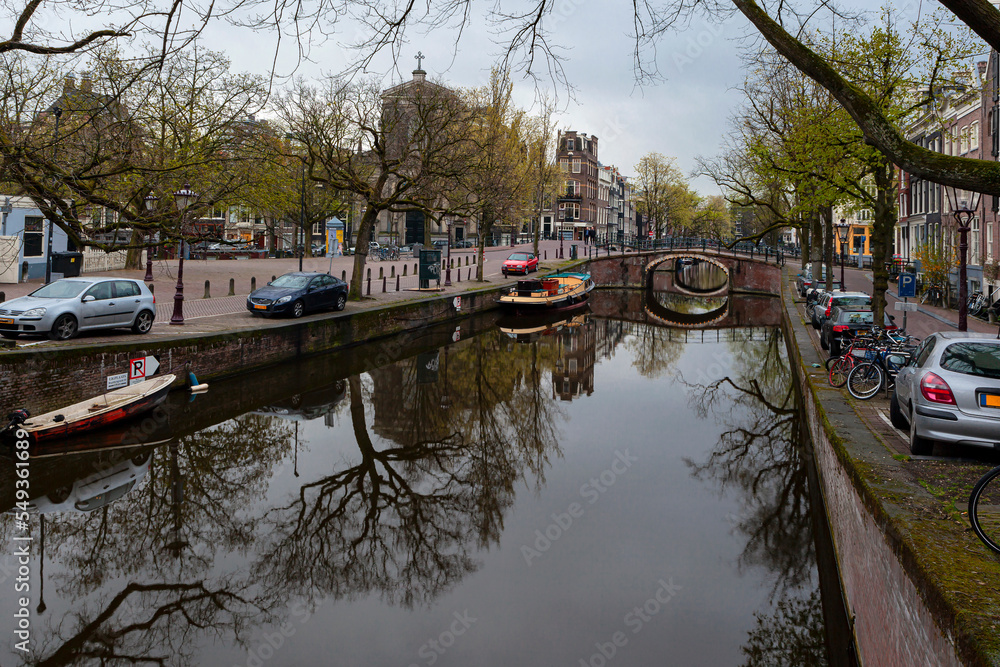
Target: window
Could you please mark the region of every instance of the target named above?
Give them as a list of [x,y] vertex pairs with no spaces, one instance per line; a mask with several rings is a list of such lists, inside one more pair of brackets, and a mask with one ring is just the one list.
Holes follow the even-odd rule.
[[1000,379],[1000,344],[992,343],[954,343],[945,349],[940,362],[941,367],[950,371],[963,374],[994,379]]
[[581,162],[579,158],[574,158],[572,161],[572,169],[573,173],[581,173]]
[[559,164],[560,166],[561,171],[565,172],[569,172],[569,160],[567,159],[562,159]]
[[969,137],[970,149],[977,149],[979,146],[979,125],[978,121],[972,123],[969,127]]
[[140,291],[138,286],[135,282],[128,280],[123,280],[119,281],[115,281],[115,292],[116,298],[121,298],[140,295]]
[[571,180],[566,180],[566,191],[568,196],[579,196],[579,183],[575,181]]
[[107,281],[98,283],[85,292],[84,299],[88,296],[92,296],[97,300],[108,300],[113,298],[112,289],[113,281]]
[[24,224],[23,243],[24,241],[24,257],[39,257],[43,255],[43,242],[42,238],[43,226],[43,218],[39,217],[26,217]]

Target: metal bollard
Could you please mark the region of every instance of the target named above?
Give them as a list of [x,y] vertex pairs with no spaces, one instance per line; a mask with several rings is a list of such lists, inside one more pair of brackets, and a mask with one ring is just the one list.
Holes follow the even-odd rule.
[[367,280],[367,296],[370,296],[371,292],[371,278],[370,273]]
[[396,277],[396,290],[394,291],[399,292],[400,290],[400,277],[398,274]]
[[547,260],[547,250],[545,251],[543,251],[543,259],[546,260]]
[[346,270],[342,270],[342,281],[346,282]]
[[203,299],[207,299],[211,298],[210,291],[210,281],[205,279],[204,294]]
[[252,292],[256,290],[256,279],[257,278],[253,277],[251,278],[250,291]]
[[457,272],[457,277],[456,282],[460,282],[461,280],[461,268],[460,266]]
[[383,283],[382,288],[382,293],[386,293],[387,291],[387,278],[384,276],[382,276]]
[[234,278],[230,278],[229,283],[229,291],[227,296],[235,296],[235,280]]

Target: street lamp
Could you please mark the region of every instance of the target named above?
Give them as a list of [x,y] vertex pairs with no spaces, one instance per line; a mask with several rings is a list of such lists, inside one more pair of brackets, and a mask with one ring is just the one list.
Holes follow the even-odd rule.
[[958,327],[959,331],[967,331],[967,312],[968,308],[967,299],[967,267],[968,235],[973,217],[976,215],[980,198],[980,193],[960,189],[950,186],[943,187],[946,193],[949,205],[956,219],[957,227],[960,234],[959,255],[959,316]]
[[844,271],[844,259],[845,247],[847,240],[850,227],[844,218],[841,218],[840,222],[835,224],[836,229],[840,242],[840,255],[841,283],[841,289],[846,290]]
[[[151,242],[153,233],[149,231],[147,241],[147,254],[146,273],[144,279],[145,282],[153,282],[152,263],[153,244]],[[145,213],[150,214],[154,211],[159,198],[155,196],[152,193],[144,198]]]
[[562,259],[564,258],[563,237],[564,236],[563,231],[563,223],[564,219],[559,219],[559,239],[560,243],[559,248],[559,258]]
[[174,310],[170,321],[171,325],[184,325],[183,308],[183,277],[184,243],[183,237],[187,208],[197,200],[198,195],[190,189],[186,182],[184,188],[174,193],[175,202],[181,216],[180,225],[178,278],[174,300]]
[[445,282],[445,287],[449,287],[452,285],[451,280],[451,267],[450,256],[452,241],[452,221],[450,217],[446,222],[447,226],[447,239],[448,243],[447,248],[447,264]]

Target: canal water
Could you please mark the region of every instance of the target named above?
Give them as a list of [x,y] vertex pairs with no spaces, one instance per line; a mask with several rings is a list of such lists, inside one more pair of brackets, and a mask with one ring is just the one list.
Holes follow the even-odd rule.
[[[215,383],[204,396],[172,395],[166,405],[137,426],[88,443],[92,451],[33,459],[30,576],[30,658],[15,649],[15,559],[4,555],[0,614],[10,626],[0,664],[90,665],[154,662],[171,665],[548,666],[552,665],[826,665],[828,637],[813,530],[805,445],[781,329],[748,325],[693,330],[663,326],[639,307],[622,314],[621,302],[643,303],[643,294],[596,292],[588,312],[527,322],[486,315]],[[4,460],[4,510],[13,507],[11,462]],[[13,516],[2,517],[4,543],[13,545]]]

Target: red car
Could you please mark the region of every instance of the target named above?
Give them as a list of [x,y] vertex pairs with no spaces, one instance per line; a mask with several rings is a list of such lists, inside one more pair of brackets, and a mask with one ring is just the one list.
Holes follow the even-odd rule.
[[526,275],[531,271],[536,271],[538,266],[538,257],[531,253],[518,252],[510,255],[504,262],[502,266],[502,271],[504,275],[511,273],[522,273]]

